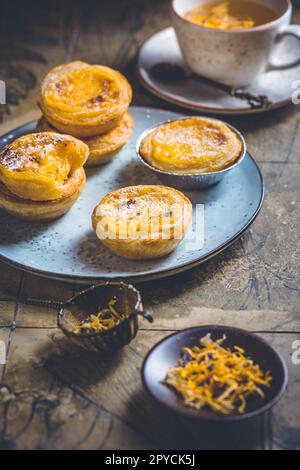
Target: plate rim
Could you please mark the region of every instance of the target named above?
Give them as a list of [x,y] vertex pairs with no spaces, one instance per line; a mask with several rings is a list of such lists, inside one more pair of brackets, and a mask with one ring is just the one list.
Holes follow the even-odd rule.
[[[286,390],[288,383],[289,374],[286,362],[281,353],[270,343],[256,333],[242,328],[229,325],[219,324],[203,324],[178,330],[167,335],[152,346],[145,356],[142,364],[140,373],[143,386],[149,395],[158,403],[172,412],[193,420],[217,422],[236,422],[246,420],[262,414],[274,407],[282,397]],[[233,330],[238,333],[251,337],[263,344],[276,355],[282,367],[283,375],[283,382],[276,396],[269,402],[259,408],[245,413],[241,415],[225,415],[213,414],[210,416],[205,416],[197,415],[197,411],[192,408],[187,410],[186,414],[175,409],[172,405],[163,403],[150,389],[145,378],[145,370],[147,362],[153,351],[163,343],[172,337],[181,335],[180,334],[199,329],[213,329],[218,328],[226,330]]]
[[137,77],[140,82],[145,88],[156,96],[165,101],[190,110],[204,112],[208,114],[231,115],[244,115],[251,114],[266,113],[288,105],[292,104],[290,98],[278,101],[269,108],[248,108],[244,107],[238,108],[234,108],[218,107],[193,104],[183,99],[172,98],[156,88],[143,77],[140,61],[142,51],[147,42],[148,42],[157,35],[170,29],[175,29],[171,26],[170,26],[155,33],[144,40],[139,48],[137,55],[137,59],[135,68]]
[[[157,270],[149,274],[145,273],[129,275],[93,276],[85,276],[73,274],[63,274],[51,272],[36,268],[32,268],[22,263],[15,262],[0,252],[0,260],[10,266],[25,272],[49,279],[80,284],[94,284],[101,281],[113,280],[126,280],[129,282],[144,282],[164,278],[175,275],[193,268],[206,262],[218,255],[230,246],[241,237],[254,221],[261,210],[265,195],[265,186],[263,177],[260,168],[251,154],[248,151],[246,154],[255,166],[259,178],[261,194],[259,202],[252,216],[244,226],[232,237],[209,252],[205,256],[201,256],[194,260],[183,263],[179,266],[171,268],[166,268],[162,270]],[[9,131],[0,137],[2,139],[19,130],[26,126],[34,124],[38,120],[33,120]],[[152,109],[157,111],[168,112],[176,114],[176,112],[154,107],[144,106],[134,106],[137,108]]]

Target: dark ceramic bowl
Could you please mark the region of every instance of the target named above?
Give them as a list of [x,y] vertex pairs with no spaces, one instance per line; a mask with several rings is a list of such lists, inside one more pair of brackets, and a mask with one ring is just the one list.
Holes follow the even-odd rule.
[[[58,315],[58,325],[68,338],[77,345],[91,351],[106,352],[110,352],[121,348],[127,344],[136,336],[138,329],[138,316],[142,316],[149,321],[153,321],[151,315],[143,310],[142,300],[139,291],[131,285],[115,281],[111,281],[98,284],[87,289],[77,294],[63,305],[60,309]],[[85,319],[91,314],[95,314],[101,309],[107,307],[107,302],[114,297],[118,300],[115,305],[116,310],[125,314],[125,318],[116,326],[108,330],[95,333],[83,334],[74,333],[73,329],[79,325],[81,321]]]
[[[142,379],[145,387],[152,397],[165,407],[179,414],[183,417],[207,421],[221,422],[237,421],[256,416],[269,410],[282,396],[288,383],[288,374],[286,365],[282,357],[273,347],[260,337],[241,329],[225,326],[208,325],[184,330],[171,335],[161,341],[150,350],[145,359],[142,368]],[[270,370],[272,377],[271,387],[264,389],[265,395],[264,399],[256,398],[250,398],[245,413],[227,415],[207,410],[197,410],[185,405],[182,399],[169,387],[163,383],[169,368],[177,364],[182,350],[185,346],[191,347],[198,344],[200,339],[210,332],[214,340],[226,335],[224,346],[231,348],[238,345],[245,350],[246,355],[259,364],[263,371]]]

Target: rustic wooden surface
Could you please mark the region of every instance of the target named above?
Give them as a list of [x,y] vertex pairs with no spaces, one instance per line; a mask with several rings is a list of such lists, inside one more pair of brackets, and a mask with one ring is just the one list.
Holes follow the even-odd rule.
[[[204,265],[172,278],[140,285],[146,306],[157,319],[153,327],[144,326],[135,341],[118,354],[104,360],[71,348],[56,328],[56,311],[25,306],[20,301],[28,297],[66,300],[73,292],[76,286],[45,280],[25,274],[0,263],[0,337],[7,345],[7,364],[0,369],[0,448],[33,449],[74,449],[193,448],[240,448],[275,449],[300,448],[300,366],[293,365],[291,359],[293,341],[300,338],[299,301],[299,247],[300,105],[279,110],[269,114],[231,119],[245,134],[249,149],[261,167],[266,183],[266,199],[261,213],[250,230],[226,252]],[[257,421],[227,428],[196,428],[161,411],[144,392],[140,380],[140,367],[145,354],[153,344],[170,332],[184,327],[208,323],[218,323],[240,326],[258,332],[281,351],[287,362],[290,374],[288,391],[271,415]],[[17,2],[11,0],[2,2],[0,20],[0,78],[7,82],[8,106],[0,106],[1,133],[37,114],[36,103],[38,83],[51,66],[75,59],[82,59],[92,63],[102,63],[121,69],[129,78],[134,88],[134,104],[156,106],[171,109],[169,105],[153,97],[138,84],[134,72],[134,62],[137,49],[144,39],[168,25],[168,2],[157,0]],[[300,23],[300,8],[294,14],[294,22]]]

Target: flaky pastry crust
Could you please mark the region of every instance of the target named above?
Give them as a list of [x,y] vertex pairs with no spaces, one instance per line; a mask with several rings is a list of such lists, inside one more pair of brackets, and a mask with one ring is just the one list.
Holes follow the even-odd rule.
[[185,236],[192,217],[192,205],[188,198],[181,192],[172,188],[158,185],[140,185],[118,189],[105,196],[95,208],[92,215],[92,225],[98,237],[104,245],[119,256],[130,259],[148,259],[161,257],[173,251]]
[[18,218],[34,222],[51,221],[65,214],[77,200],[85,184],[86,178],[83,168],[79,168],[74,173],[72,177],[74,185],[74,191],[69,191],[57,199],[53,200],[43,201],[24,199],[17,196],[11,192],[0,182],[0,208]]
[[[81,139],[89,148],[89,156],[84,166],[94,166],[101,165],[111,160],[114,156],[127,142],[134,128],[134,121],[130,113],[126,112],[115,128],[105,133],[98,136],[82,138]],[[37,131],[55,131],[54,127],[43,117],[37,122]]]
[[66,212],[76,200],[82,190],[85,183],[85,173],[82,167],[88,156],[89,151],[87,146],[79,140],[70,136],[52,132],[43,132],[45,133],[28,134],[17,139],[0,151],[0,207],[12,214],[25,219],[34,220],[50,220],[59,216]]
[[81,168],[88,157],[89,151],[87,145],[75,138],[70,136],[52,132],[44,132],[25,135],[17,139],[5,147],[0,152],[0,181],[15,195],[25,199],[38,200],[54,200],[69,192],[74,192],[74,183],[72,176],[76,169]]
[[76,61],[53,68],[47,75],[42,82],[39,100],[39,105],[45,118],[58,130],[79,137],[86,137],[95,136],[113,129],[127,110],[132,97],[131,87],[127,80],[121,73],[108,67],[99,65],[91,65],[80,61]]

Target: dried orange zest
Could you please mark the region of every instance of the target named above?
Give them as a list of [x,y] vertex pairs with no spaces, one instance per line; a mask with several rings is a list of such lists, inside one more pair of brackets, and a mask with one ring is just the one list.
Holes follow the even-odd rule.
[[169,369],[166,379],[166,383],[177,391],[183,399],[186,405],[198,409],[206,408],[223,414],[244,413],[247,405],[247,399],[251,396],[264,397],[264,393],[261,387],[269,387],[272,379],[269,371],[263,372],[258,364],[256,364],[247,356],[242,348],[235,346],[233,351],[223,346],[226,336],[214,342],[209,335],[200,340],[200,346],[188,347],[183,348],[182,355],[177,366]]

